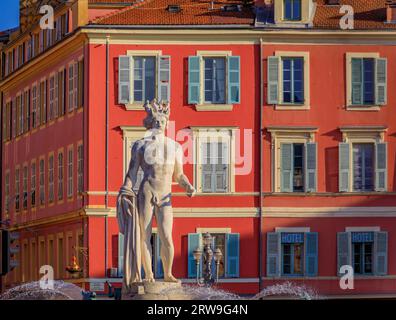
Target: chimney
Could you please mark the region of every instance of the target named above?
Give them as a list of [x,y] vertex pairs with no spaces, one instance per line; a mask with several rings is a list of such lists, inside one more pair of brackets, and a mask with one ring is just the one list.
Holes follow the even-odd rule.
[[394,0],[386,0],[386,22],[388,23],[392,23],[396,22],[396,2],[395,4]]
[[72,20],[73,30],[77,29],[78,27],[83,26],[88,24],[89,17],[88,16],[88,0],[78,0],[73,3],[72,8]]

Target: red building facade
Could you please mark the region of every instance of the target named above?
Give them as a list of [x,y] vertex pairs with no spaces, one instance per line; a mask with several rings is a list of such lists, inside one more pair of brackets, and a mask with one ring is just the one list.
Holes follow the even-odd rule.
[[[2,220],[10,220],[10,229],[20,231],[20,266],[6,276],[8,285],[39,279],[40,265],[53,265],[57,279],[67,279],[93,290],[106,291],[105,281],[119,284],[122,273],[122,240],[115,215],[116,198],[130,159],[132,143],[143,136],[144,100],[155,97],[171,100],[171,122],[167,133],[185,147],[185,172],[198,191],[196,197],[189,200],[176,185],[173,190],[175,259],[174,274],[185,282],[194,282],[196,271],[192,252],[201,242],[201,235],[207,231],[215,236],[215,246],[222,250],[224,258],[220,268],[220,287],[240,293],[252,294],[269,285],[286,281],[306,284],[324,295],[393,295],[396,291],[392,280],[396,271],[393,257],[394,213],[394,153],[392,107],[393,97],[392,82],[394,25],[384,23],[387,9],[383,1],[367,2],[363,8],[350,1],[345,2],[355,8],[355,30],[340,30],[330,17],[339,15],[340,6],[330,6],[324,1],[301,1],[299,10],[288,11],[288,1],[258,6],[255,11],[226,2],[216,3],[213,10],[208,2],[191,5],[190,1],[177,1],[179,7],[165,1],[143,2],[133,5],[104,5],[105,1],[80,1],[70,7],[62,4],[56,7],[56,28],[53,32],[33,28],[33,41],[27,31],[16,35],[3,48],[2,108],[3,126],[3,150],[2,165],[3,197]],[[355,271],[355,290],[341,290],[339,283],[339,268],[343,265],[352,265]],[[160,245],[154,221],[153,244],[154,271],[157,278],[163,277],[158,254]],[[73,278],[64,270],[74,255],[83,270],[79,279]],[[369,21],[359,18],[359,11],[382,12]],[[222,165],[205,165],[212,152]]]

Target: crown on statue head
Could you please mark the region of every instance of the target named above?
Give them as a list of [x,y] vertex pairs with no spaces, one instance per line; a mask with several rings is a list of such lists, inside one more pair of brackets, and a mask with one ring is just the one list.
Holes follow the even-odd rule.
[[157,99],[153,99],[151,102],[147,100],[147,101],[144,106],[144,107],[146,111],[150,116],[163,115],[169,120],[170,112],[170,103],[166,101],[162,100],[158,102]]

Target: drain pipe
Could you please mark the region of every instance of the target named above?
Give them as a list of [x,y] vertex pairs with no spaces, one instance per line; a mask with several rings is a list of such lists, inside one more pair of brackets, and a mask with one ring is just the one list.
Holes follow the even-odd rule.
[[105,271],[104,275],[107,276],[108,256],[108,217],[107,213],[109,198],[109,174],[108,170],[109,148],[109,40],[110,36],[108,34],[106,37],[106,124],[105,131],[106,129],[105,146],[105,207],[106,211],[104,219],[105,219],[105,261]]
[[263,185],[263,163],[262,159],[263,147],[263,136],[262,138],[263,130],[263,120],[262,118],[263,114],[262,109],[263,111],[263,101],[264,103],[263,94],[263,65],[262,46],[263,42],[261,37],[260,40],[259,56],[260,60],[260,113],[259,111],[260,118],[260,122],[259,137],[260,141],[259,146],[259,163],[260,167],[259,170],[260,174],[259,191],[259,293],[262,289],[262,270],[263,262],[262,264],[263,252],[263,247],[262,243],[263,239],[262,229],[263,215],[262,209],[263,203],[263,193],[262,189]]

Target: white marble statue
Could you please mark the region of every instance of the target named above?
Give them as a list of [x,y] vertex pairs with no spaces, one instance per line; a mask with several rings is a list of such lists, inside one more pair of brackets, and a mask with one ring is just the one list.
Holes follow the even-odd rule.
[[[194,196],[195,190],[183,172],[183,153],[181,145],[175,141],[165,136],[165,131],[168,123],[170,112],[169,104],[153,100],[150,104],[148,101],[145,105],[147,116],[144,120],[144,125],[147,130],[144,138],[133,143],[131,159],[124,183],[120,190],[117,203],[117,214],[120,230],[124,235],[124,277],[123,284],[124,290],[129,291],[133,285],[142,281],[141,274],[141,266],[143,265],[145,276],[144,281],[155,282],[152,267],[151,239],[153,214],[155,214],[159,236],[161,241],[161,249],[160,254],[164,271],[164,282],[179,282],[172,274],[172,267],[174,255],[174,249],[172,237],[173,217],[171,194],[172,181],[177,182],[186,192],[189,197]],[[132,190],[137,180],[137,174],[140,167],[144,174],[137,194]]]

